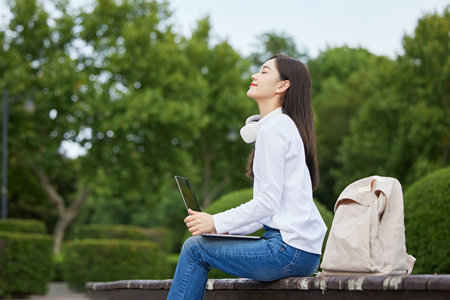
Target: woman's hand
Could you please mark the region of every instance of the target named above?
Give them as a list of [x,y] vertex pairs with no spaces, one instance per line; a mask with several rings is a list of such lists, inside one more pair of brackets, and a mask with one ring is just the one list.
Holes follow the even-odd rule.
[[214,222],[212,215],[202,212],[192,211],[194,210],[189,209],[188,211],[190,215],[184,219],[184,221],[192,234],[193,235],[199,235],[205,233],[216,233]]

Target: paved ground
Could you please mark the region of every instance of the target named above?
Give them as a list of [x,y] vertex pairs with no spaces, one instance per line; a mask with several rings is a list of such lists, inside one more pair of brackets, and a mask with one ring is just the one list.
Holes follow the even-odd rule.
[[62,282],[51,282],[48,289],[47,295],[43,296],[38,295],[40,296],[34,295],[26,299],[35,300],[87,300],[88,298],[83,294],[75,292],[69,289],[66,283]]

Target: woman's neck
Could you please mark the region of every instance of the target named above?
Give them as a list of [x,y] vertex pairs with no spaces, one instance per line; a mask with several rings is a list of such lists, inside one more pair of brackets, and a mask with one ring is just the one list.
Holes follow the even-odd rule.
[[265,103],[258,102],[258,105],[260,113],[261,118],[262,118],[274,110],[282,106],[278,103],[269,103],[265,102]]

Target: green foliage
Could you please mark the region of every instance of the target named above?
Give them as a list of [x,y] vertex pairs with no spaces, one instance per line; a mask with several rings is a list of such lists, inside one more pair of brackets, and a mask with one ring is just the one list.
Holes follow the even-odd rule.
[[83,289],[86,282],[91,281],[111,281],[127,279],[161,279],[171,276],[167,256],[156,243],[147,241],[115,240],[97,239],[86,239],[68,242],[64,250],[64,279],[72,288]]
[[158,244],[166,251],[170,251],[171,246],[170,241],[167,237],[169,236],[169,230],[166,228],[143,228],[135,226],[125,225],[96,225],[93,224],[89,225],[81,225],[73,237],[75,239],[110,239],[129,240],[152,241]]
[[205,211],[210,214],[215,214],[238,206],[252,199],[253,195],[253,189],[251,188],[244,189],[229,193],[223,196],[206,208]]
[[0,222],[0,231],[14,232],[29,233],[36,233],[45,234],[46,232],[45,224],[41,220],[23,219],[2,219]]
[[48,232],[52,230],[58,215],[54,209],[54,204],[47,200],[47,198],[40,185],[34,173],[30,169],[18,164],[14,155],[10,155],[8,170],[8,176],[9,180],[8,185],[8,218],[35,219],[44,221]]
[[410,254],[416,257],[417,260],[414,267],[414,273],[419,274],[450,274],[450,238],[450,221],[449,217],[450,213],[450,167],[447,167],[431,173],[413,183],[405,192],[405,216],[406,238],[407,249]]
[[175,272],[177,265],[179,257],[179,253],[171,253],[173,254],[169,254],[168,258],[169,268],[167,269],[171,270],[170,275],[169,273],[169,278],[173,278],[173,276]]
[[[163,198],[165,205],[175,202],[165,194],[169,187],[173,187],[173,174],[183,174],[203,184],[199,193],[206,204],[234,186],[241,187],[244,181],[242,169],[249,146],[234,139],[246,116],[251,114],[252,101],[246,101],[244,91],[249,81],[242,76],[247,70],[248,63],[224,40],[215,44],[210,41],[210,25],[208,19],[200,20],[190,39],[172,33],[172,22],[167,2],[134,0],[128,1],[95,1],[77,11],[68,12],[63,2],[56,4],[50,15],[40,1],[9,1],[12,18],[0,35],[3,47],[0,54],[8,59],[0,61],[0,86],[8,89],[10,101],[10,168],[13,172],[11,180],[12,216],[41,217],[53,228],[57,220],[57,211],[48,212],[52,206],[43,192],[46,188],[37,178],[36,172],[46,173],[53,190],[62,199],[65,206],[69,207],[81,193],[89,189],[90,193],[79,219],[79,223],[127,224],[150,227],[159,225],[164,216],[158,209]],[[68,143],[81,149],[84,154],[76,159],[69,159],[62,146]],[[25,193],[22,186],[28,186],[32,192]],[[77,214],[72,208],[70,215]]]
[[351,48],[347,46],[341,46],[343,47],[328,48],[320,52],[319,56],[313,59],[309,60],[307,64],[312,76],[313,98],[320,93],[325,86],[322,84],[329,79],[334,78],[339,82],[343,84],[356,73],[367,67],[371,57],[375,56],[367,50],[362,48]]
[[[318,209],[327,227],[327,231],[323,241],[321,253],[323,254],[325,250],[329,234],[334,216],[333,212],[326,207],[326,206],[315,199],[314,198],[314,202]],[[323,258],[322,254],[320,261],[321,262]]]
[[248,87],[250,76],[244,78],[243,75],[248,73],[249,62],[244,59],[224,40],[211,47],[210,28],[210,20],[206,18],[198,22],[191,39],[183,42],[183,47],[190,66],[189,76],[195,75],[199,77],[199,83],[203,93],[201,100],[204,105],[198,113],[206,120],[199,128],[194,137],[190,136],[180,137],[180,144],[191,145],[186,148],[193,157],[194,167],[181,174],[190,178],[194,184],[200,184],[198,192],[201,204],[207,208],[212,201],[232,189],[245,187],[246,181],[244,170],[247,154],[250,150],[249,146],[240,140],[238,133],[246,117],[256,113],[256,106],[253,100],[246,98],[245,91]]
[[[320,202],[315,199],[314,198],[314,202],[320,213],[328,229],[332,228],[331,227],[334,216],[333,212],[328,209]],[[326,237],[324,241],[324,247],[326,242]]]
[[405,35],[403,44],[405,53],[394,62],[381,64],[368,79],[364,90],[366,95],[365,102],[351,119],[349,134],[343,138],[343,142],[339,148],[337,160],[341,167],[333,171],[336,193],[354,180],[375,174],[394,177],[407,186],[425,174],[448,165],[450,116],[448,116],[449,74],[450,65],[448,35],[450,28],[450,14],[448,6],[441,15],[435,14],[426,15],[420,19],[413,35]]
[[[342,144],[338,150],[339,155],[338,160],[342,166],[340,169],[334,171],[335,183],[334,190],[336,194],[340,193],[347,185],[359,178],[363,178],[375,174],[382,176],[396,177],[403,183],[403,178],[399,173],[402,169],[399,160],[405,158],[407,154],[403,148],[401,137],[395,138],[393,136],[402,134],[396,130],[404,108],[404,104],[392,97],[385,97],[365,103],[356,116],[351,120],[350,129],[351,134],[344,138]],[[405,153],[400,157],[398,153]],[[386,156],[387,152],[391,156]]]
[[[92,107],[92,136],[89,142],[92,146],[86,159],[92,171],[86,174],[95,184],[93,195],[88,201],[80,219],[84,223],[119,223],[150,227],[159,225],[163,221],[164,226],[173,225],[167,220],[166,209],[179,203],[179,195],[173,196],[174,187],[173,174],[182,174],[191,178],[194,183],[202,182],[202,188],[197,191],[206,205],[232,186],[241,186],[244,176],[241,170],[244,165],[248,146],[227,137],[239,129],[252,103],[245,100],[245,95],[242,91],[246,81],[241,76],[247,69],[245,61],[224,40],[215,45],[210,42],[210,25],[208,19],[200,20],[190,39],[177,37],[168,28],[154,23],[165,11],[164,5],[154,7],[147,3],[148,15],[137,20],[127,20],[121,12],[130,10],[137,14],[143,13],[130,3],[117,7],[109,3],[112,7],[95,9],[93,13],[83,15],[84,30],[80,35],[94,46],[95,55],[102,57],[103,67],[98,69],[80,59],[86,70],[106,79],[103,83],[97,82],[88,83],[100,88],[100,93],[92,96],[98,100],[87,103]],[[104,9],[110,10],[109,14],[117,14],[113,26]],[[182,210],[175,209],[176,213],[175,220],[181,220]],[[105,46],[109,49],[107,57],[103,58]],[[116,29],[117,35],[107,29],[112,26]],[[139,22],[151,22],[142,27]],[[105,27],[99,37],[96,32]],[[176,230],[174,236],[178,236],[177,226],[173,226]],[[150,212],[157,212],[153,217],[149,216]],[[154,12],[161,8],[160,15]]]
[[317,58],[308,61],[313,83],[313,100],[315,115],[316,140],[318,152],[319,167],[321,171],[320,184],[314,195],[332,211],[337,197],[332,188],[335,184],[335,179],[331,170],[341,168],[340,164],[337,160],[337,150],[341,144],[344,137],[349,134],[350,121],[360,107],[366,100],[363,89],[370,74],[379,67],[381,62],[375,60],[375,56],[363,48],[351,48],[345,46],[337,48],[330,48],[321,52]]
[[26,296],[32,294],[45,294],[47,290],[47,286],[52,276],[53,263],[52,258],[53,257],[52,248],[53,239],[50,236],[41,234],[31,234],[12,232],[0,231],[0,298],[15,296]]
[[53,273],[51,281],[64,281],[63,271],[64,261],[64,257],[62,253],[58,253],[53,255]]

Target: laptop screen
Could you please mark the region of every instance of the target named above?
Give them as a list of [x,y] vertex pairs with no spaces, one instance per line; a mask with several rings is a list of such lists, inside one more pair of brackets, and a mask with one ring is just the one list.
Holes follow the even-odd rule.
[[201,209],[198,201],[194,193],[191,185],[189,179],[178,176],[174,176],[185,204],[187,210],[189,208],[195,211],[201,211]]

